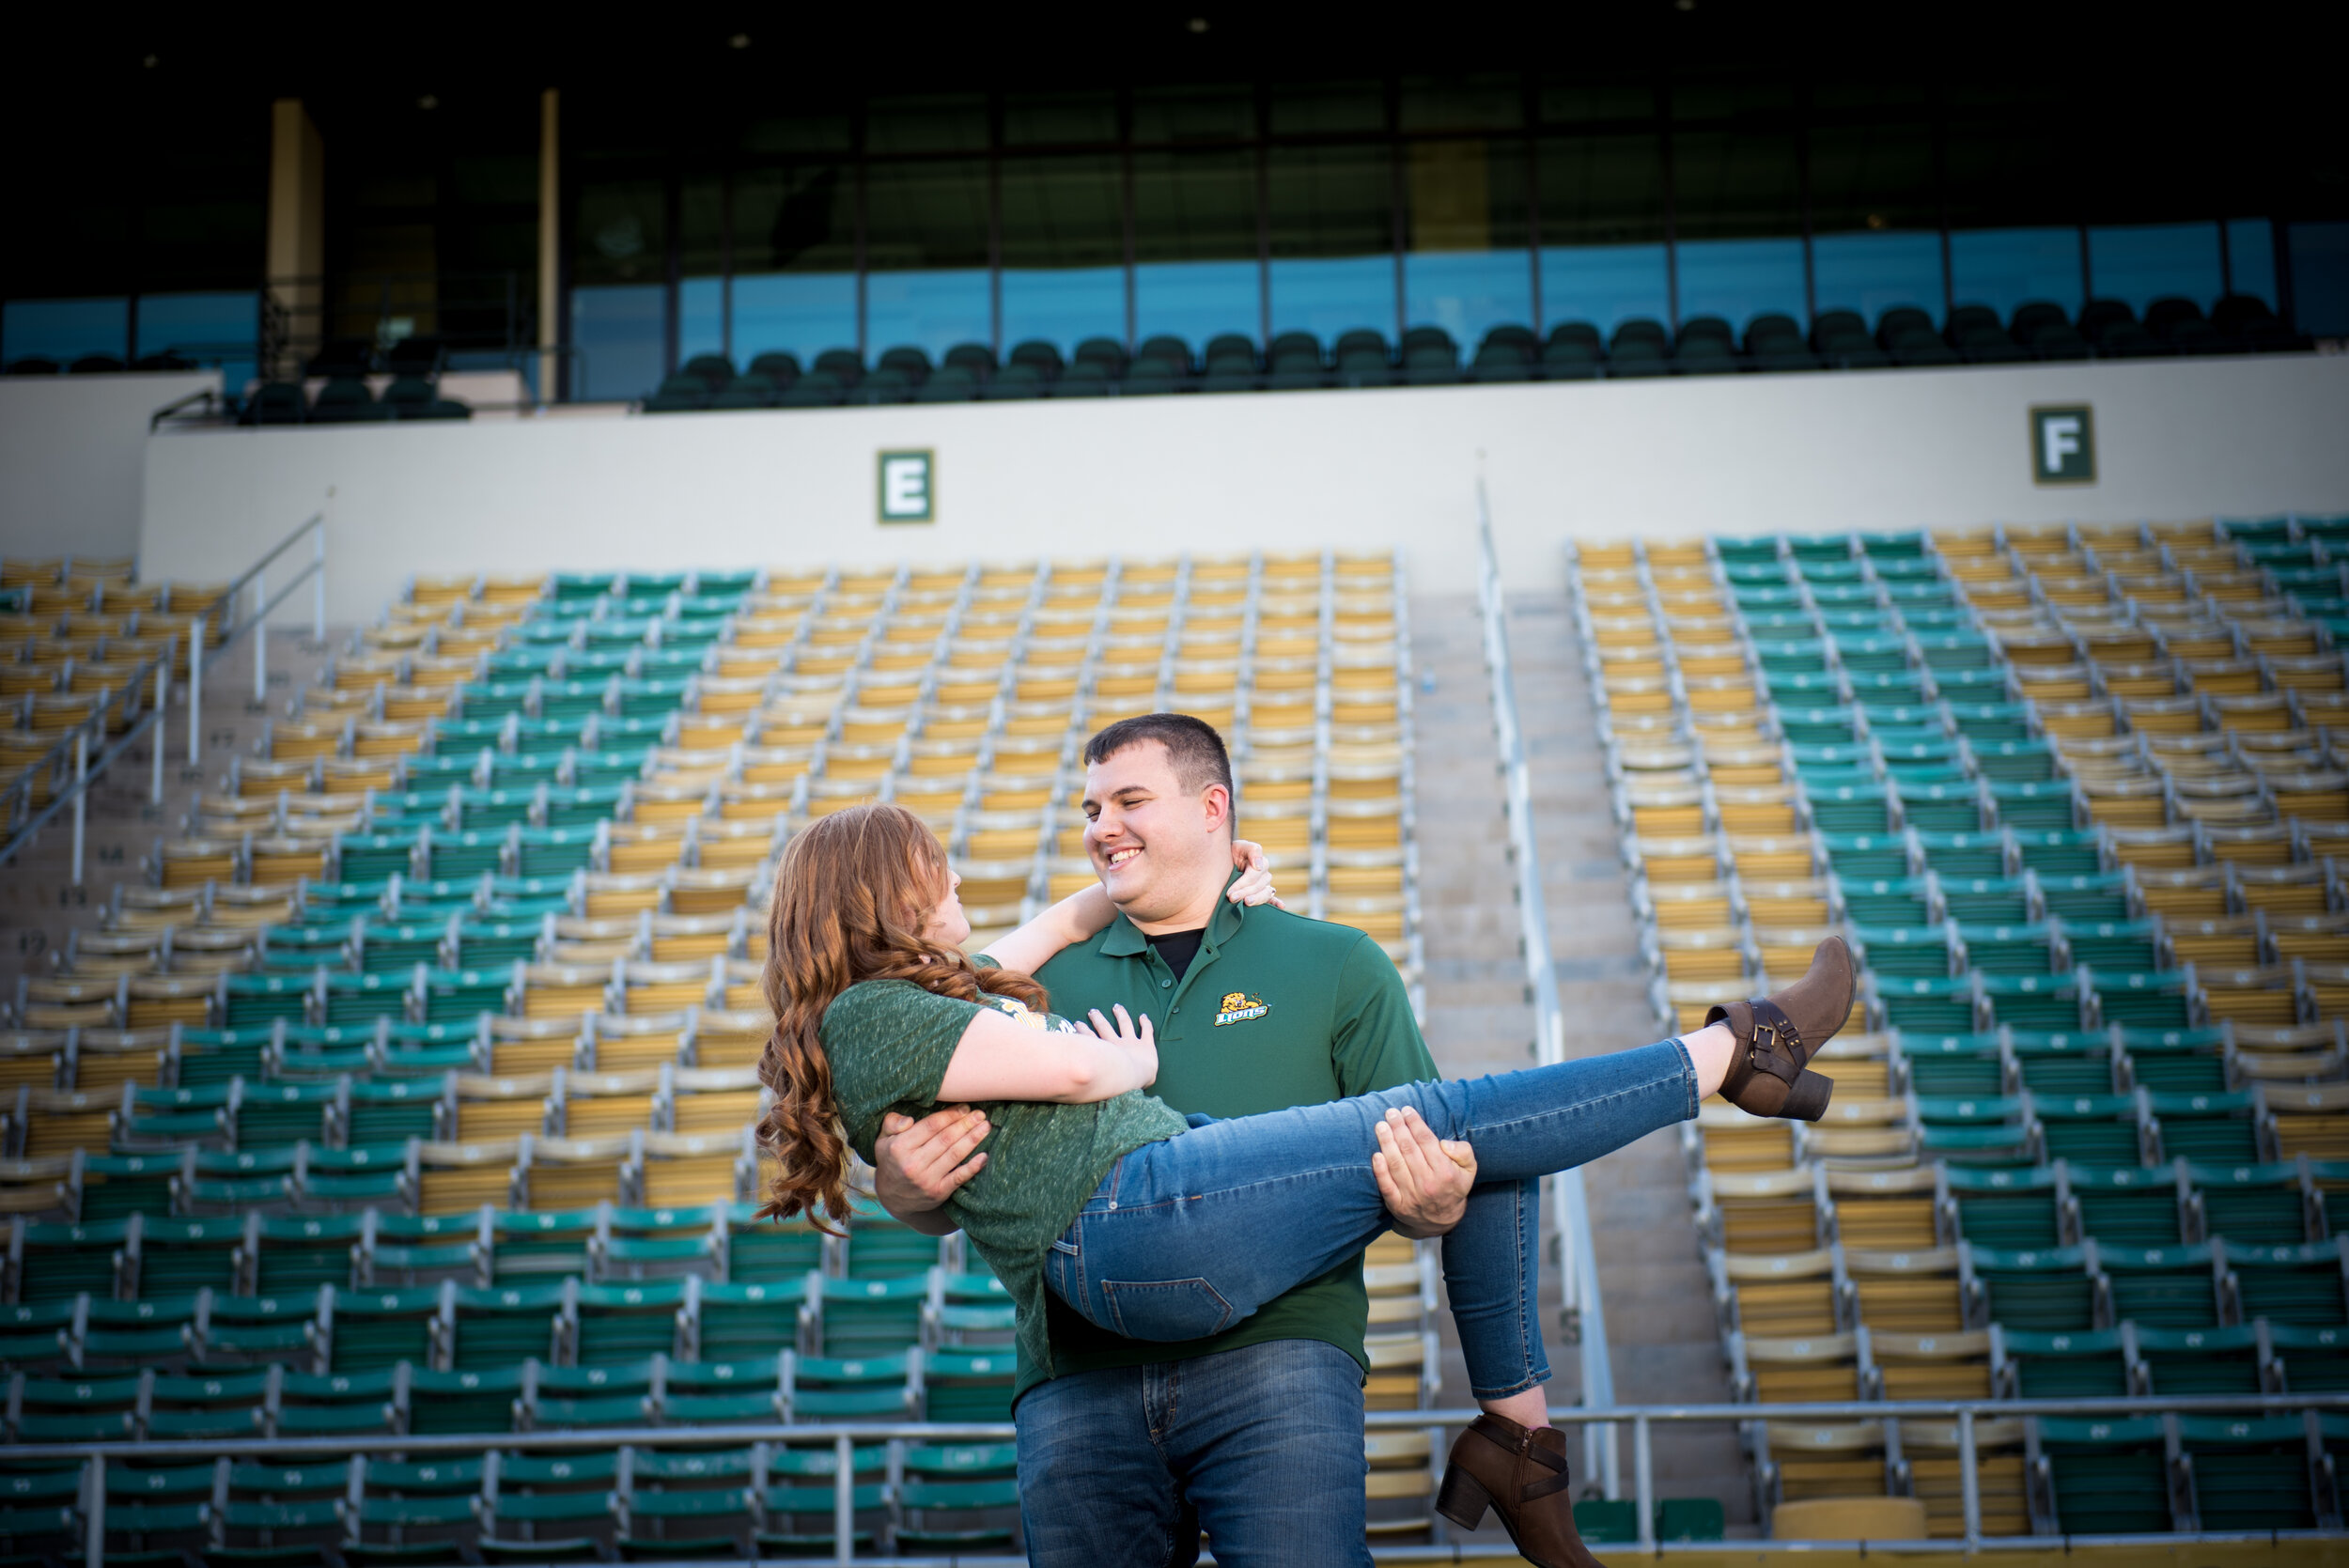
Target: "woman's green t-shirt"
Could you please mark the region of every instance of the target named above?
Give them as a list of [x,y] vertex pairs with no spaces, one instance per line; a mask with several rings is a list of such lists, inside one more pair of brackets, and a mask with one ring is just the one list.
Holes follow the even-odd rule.
[[[1044,1256],[1119,1158],[1131,1150],[1187,1130],[1187,1119],[1149,1094],[1130,1092],[1101,1102],[1077,1105],[1025,1101],[981,1102],[991,1127],[978,1148],[988,1154],[986,1165],[943,1205],[1004,1285],[1016,1308],[1016,1333],[1021,1347],[1050,1375],[1050,1355],[1044,1319]],[[1036,1031],[1078,1032],[1066,1019],[1032,1010],[1015,999],[985,993],[979,1003],[939,995],[908,981],[890,979],[856,983],[829,1004],[818,1032],[832,1067],[835,1098],[850,1145],[869,1162],[884,1114],[894,1110],[918,1118],[936,1109],[947,1066],[974,1013],[992,1007]]]

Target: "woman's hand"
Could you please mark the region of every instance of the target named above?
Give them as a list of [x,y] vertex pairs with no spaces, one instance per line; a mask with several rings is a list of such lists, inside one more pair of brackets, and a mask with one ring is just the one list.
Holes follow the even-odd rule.
[[1138,1027],[1123,1005],[1113,1006],[1116,1021],[1114,1028],[1097,1008],[1091,1011],[1092,1032],[1097,1039],[1120,1048],[1131,1062],[1138,1076],[1133,1087],[1144,1088],[1154,1083],[1159,1064],[1152,1022],[1147,1015],[1141,1017]]
[[1274,892],[1272,876],[1266,854],[1261,846],[1252,841],[1235,839],[1233,846],[1234,862],[1244,874],[1227,889],[1226,897],[1233,902],[1252,906],[1268,903],[1285,910],[1288,907]]

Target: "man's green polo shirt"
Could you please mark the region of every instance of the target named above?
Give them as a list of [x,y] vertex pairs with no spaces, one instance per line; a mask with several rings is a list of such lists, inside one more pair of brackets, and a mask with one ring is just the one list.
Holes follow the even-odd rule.
[[[1056,1012],[1074,1018],[1118,1004],[1154,1022],[1160,1069],[1151,1092],[1179,1112],[1228,1119],[1328,1101],[1437,1076],[1399,974],[1376,940],[1352,927],[1314,921],[1268,906],[1246,908],[1221,902],[1179,982],[1140,930],[1121,915],[1093,941],[1066,949],[1038,970]],[[1207,1339],[1177,1343],[1139,1342],[1117,1337],[1086,1322],[1048,1295],[1048,1324],[1058,1374],[1184,1359],[1281,1339],[1316,1339],[1343,1348],[1369,1370],[1363,1345],[1368,1312],[1359,1256],[1274,1300],[1235,1328]],[[1042,1379],[1022,1358],[1014,1399]]]

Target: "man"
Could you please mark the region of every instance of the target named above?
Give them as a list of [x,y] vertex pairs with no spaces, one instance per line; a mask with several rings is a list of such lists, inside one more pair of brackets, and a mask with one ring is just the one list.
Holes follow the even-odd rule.
[[[1221,1564],[1367,1564],[1362,1413],[1366,1304],[1358,1258],[1273,1301],[1237,1327],[1206,1340],[1177,1343],[1128,1341],[1090,1325],[1048,1296],[1055,1377],[1022,1363],[1016,1387],[1023,1521],[1032,1561],[1049,1568],[1193,1562],[1203,1527]],[[1227,753],[1213,728],[1189,716],[1161,713],[1118,722],[1093,737],[1085,749],[1086,851],[1120,915],[1097,939],[1062,952],[1038,971],[1058,1011],[1075,1017],[1117,1004],[1155,1020],[1160,1070],[1152,1093],[1193,1117],[1237,1117],[1320,1102],[1437,1076],[1395,968],[1367,935],[1267,907],[1242,909],[1221,896],[1232,876],[1233,784]],[[935,1234],[953,1228],[935,1208],[983,1164],[984,1115],[954,1107],[916,1122],[892,1117],[877,1148],[879,1197],[899,1218]],[[1373,1158],[1388,1207],[1407,1235],[1440,1235],[1459,1221],[1473,1177],[1420,1124]]]

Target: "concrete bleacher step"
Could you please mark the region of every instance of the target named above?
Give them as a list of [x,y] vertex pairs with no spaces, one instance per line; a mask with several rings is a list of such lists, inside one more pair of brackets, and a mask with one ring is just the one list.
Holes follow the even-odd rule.
[[157,838],[178,838],[180,821],[228,770],[232,757],[248,756],[271,719],[281,720],[334,649],[347,642],[350,629],[330,627],[325,644],[315,644],[305,629],[272,627],[265,669],[267,698],[256,705],[253,696],[253,662],[249,639],[207,669],[202,706],[204,742],[200,763],[192,769],[186,762],[186,711],[184,685],[175,685],[166,736],[163,805],[150,803],[150,753],[144,743],[132,748],[92,785],[88,796],[85,883],[71,888],[70,813],[61,812],[0,879],[0,990],[13,998],[18,976],[49,974],[51,951],[61,951],[70,932],[97,928],[97,914],[120,884],[146,885],[141,858],[152,853]]
[[[1502,803],[1477,609],[1471,596],[1418,596],[1412,602],[1413,656],[1421,680],[1415,709],[1420,885],[1426,955],[1426,1038],[1447,1077],[1512,1070],[1532,1064],[1532,1012],[1524,991]],[[1610,1050],[1647,1043],[1656,1036],[1626,899],[1590,704],[1562,593],[1512,595],[1510,630],[1520,715],[1534,769],[1535,827],[1549,885],[1550,925],[1566,1016],[1590,1021],[1589,1049]],[[1610,1157],[1586,1170],[1618,1397],[1633,1403],[1717,1402],[1729,1398],[1676,1141],[1666,1132]],[[1658,1495],[1719,1498],[1734,1530],[1752,1520],[1751,1499],[1732,1433],[1659,1428],[1656,1440]],[[1554,1407],[1579,1399],[1579,1353],[1561,1339],[1555,1260],[1546,1255],[1542,1307]],[[1440,1315],[1446,1405],[1469,1402],[1465,1371],[1448,1314]],[[1482,1545],[1497,1529],[1462,1538]]]

